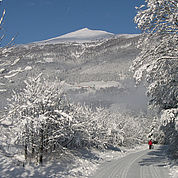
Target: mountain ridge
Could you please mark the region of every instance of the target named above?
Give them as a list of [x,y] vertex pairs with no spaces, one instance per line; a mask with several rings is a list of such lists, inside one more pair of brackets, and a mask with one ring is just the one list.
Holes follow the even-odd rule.
[[118,37],[123,37],[128,38],[137,36],[140,34],[114,34],[106,31],[100,30],[92,30],[87,28],[83,28],[69,33],[52,38],[47,39],[45,40],[34,42],[32,43],[39,44],[56,44],[60,43],[73,42],[82,43],[91,42],[95,41],[108,39]]

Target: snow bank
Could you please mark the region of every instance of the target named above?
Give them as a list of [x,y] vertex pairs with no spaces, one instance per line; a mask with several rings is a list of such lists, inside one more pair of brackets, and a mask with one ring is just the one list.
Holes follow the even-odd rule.
[[170,176],[173,178],[178,178],[178,160],[176,161],[171,163],[170,168]]

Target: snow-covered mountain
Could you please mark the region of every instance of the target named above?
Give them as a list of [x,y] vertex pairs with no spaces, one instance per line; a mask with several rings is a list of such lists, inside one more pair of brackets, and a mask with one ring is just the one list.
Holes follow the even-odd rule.
[[114,34],[107,32],[99,30],[91,30],[87,28],[83,28],[83,29],[78,30],[61,36],[57,37],[42,41],[38,42],[39,43],[51,44],[55,44],[63,42],[86,42],[100,40],[112,37],[114,36]]
[[10,60],[12,65],[6,65],[4,69],[1,70],[0,87],[1,95],[0,104],[1,108],[5,105],[7,96],[10,96],[12,89],[19,90],[23,85],[24,79],[31,75],[36,75],[40,73],[47,75],[50,80],[58,79],[63,81],[66,91],[73,101],[78,102],[85,103],[94,107],[97,106],[103,106],[110,109],[115,110],[126,108],[139,110],[146,108],[146,98],[144,94],[144,87],[135,88],[134,83],[132,79],[132,75],[129,71],[129,67],[139,51],[136,47],[137,42],[139,38],[139,35],[123,34],[125,35],[116,35],[102,31],[90,30],[86,28],[59,37],[39,42],[17,46],[5,51],[1,59],[2,63],[5,61]]

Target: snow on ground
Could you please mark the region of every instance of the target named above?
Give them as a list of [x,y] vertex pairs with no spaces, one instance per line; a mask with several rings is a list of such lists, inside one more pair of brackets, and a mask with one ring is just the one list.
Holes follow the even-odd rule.
[[[31,177],[38,178],[42,177],[45,178],[50,177],[54,178],[58,177],[63,178],[84,178],[88,177],[96,171],[99,167],[99,166],[105,162],[109,162],[123,157],[131,153],[135,153],[144,150],[148,149],[148,145],[142,145],[132,149],[127,149],[122,147],[119,149],[114,147],[109,150],[101,151],[93,149],[91,150],[84,149],[79,151],[67,151],[61,154],[54,160],[42,163],[44,165],[32,164],[23,164],[24,157],[21,155],[15,155],[15,157],[11,157],[11,155],[4,156],[2,150],[0,153],[0,177],[3,178],[11,177],[16,178],[16,177],[21,178]],[[178,166],[170,166],[170,170],[171,172],[170,176],[173,178],[177,178],[178,172]]]
[[[23,167],[23,164],[19,161],[20,155],[15,157],[18,158],[18,161],[11,157],[6,157],[1,154],[0,155],[0,177],[4,178],[11,177],[15,178],[18,177],[18,178],[23,177],[34,177],[38,178],[43,177],[43,178],[50,177],[57,177],[64,178],[76,177],[76,178],[89,176],[88,175],[92,172],[97,169],[97,167],[101,161],[102,160],[110,158],[112,158],[115,156],[111,156],[111,152],[108,152],[105,156],[104,152],[103,155],[96,151],[91,152],[83,150],[84,153],[78,154],[80,153],[76,153],[75,158],[72,154],[68,153],[67,153],[63,155],[57,159],[50,162],[44,163],[41,167],[40,165],[36,165],[28,164]],[[117,152],[118,156],[122,154],[121,153]],[[116,152],[115,154],[112,155],[116,155]]]
[[122,157],[132,152],[145,149],[147,147],[144,145],[131,150],[130,150],[123,148],[119,149],[113,148],[113,150],[107,150],[103,151],[95,150],[80,150],[80,152],[76,151],[78,152],[73,151],[72,153],[70,152],[69,151],[60,155],[54,160],[50,162],[43,163],[43,165],[27,164],[23,166],[23,160],[24,160],[23,156],[17,155],[16,154],[15,158],[8,155],[4,156],[4,155],[1,151],[0,154],[0,177],[3,178],[12,177],[14,178],[19,177],[17,178],[24,177],[22,178],[29,177],[39,178],[41,177],[45,178],[49,177],[72,178],[85,178],[92,174],[98,167],[101,163],[115,159],[121,158]]
[[79,87],[84,88],[93,88],[97,90],[100,90],[102,88],[119,87],[120,87],[121,84],[119,82],[113,81],[106,81],[108,82],[102,81],[91,81],[89,82],[83,82],[78,84]]

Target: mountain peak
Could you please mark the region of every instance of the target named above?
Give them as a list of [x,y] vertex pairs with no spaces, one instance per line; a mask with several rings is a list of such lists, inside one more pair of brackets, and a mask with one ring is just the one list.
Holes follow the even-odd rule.
[[79,30],[76,31],[92,31],[86,27],[84,28],[83,28]]
[[91,30],[87,28],[84,28],[73,32],[71,32],[67,34],[60,36],[60,38],[69,37],[71,37],[80,38],[78,39],[83,38],[96,37],[106,35],[115,35],[113,34],[105,31],[97,30]]
[[102,39],[109,38],[113,36],[114,36],[114,34],[109,32],[98,30],[91,30],[87,28],[85,28],[72,32],[68,33],[58,37],[42,41],[40,43],[42,42],[47,43],[51,43],[53,44],[63,42],[82,42],[93,41]]

